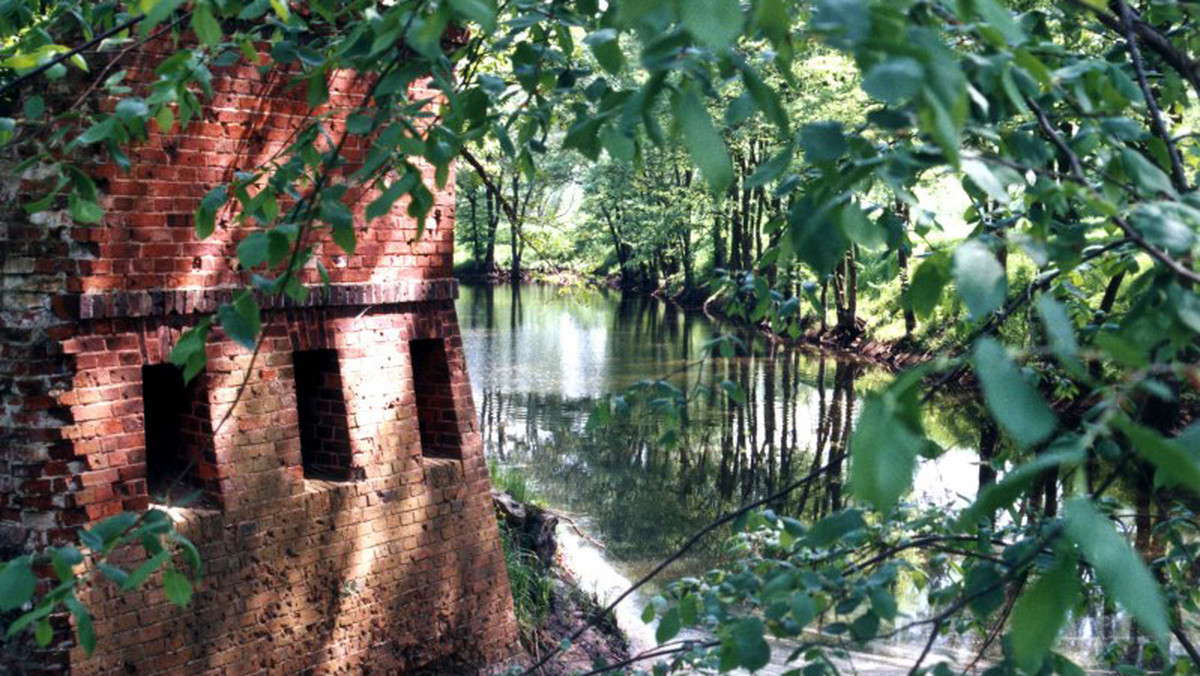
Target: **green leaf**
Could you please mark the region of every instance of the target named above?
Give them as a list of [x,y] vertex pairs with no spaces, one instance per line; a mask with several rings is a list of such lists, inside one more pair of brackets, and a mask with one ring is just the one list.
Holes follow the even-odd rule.
[[924,78],[924,69],[917,60],[907,57],[898,57],[881,62],[868,69],[862,81],[862,87],[865,92],[874,98],[889,104],[899,104],[913,97],[919,90]]
[[972,0],[976,13],[985,21],[984,25],[999,32],[1009,45],[1017,46],[1025,42],[1027,37],[1024,31],[1014,18],[1009,9],[995,0]]
[[758,108],[762,111],[766,118],[778,127],[781,133],[785,135],[789,134],[790,124],[789,117],[775,89],[768,85],[756,71],[748,65],[743,65],[741,70],[743,82]]
[[35,640],[36,644],[41,647],[45,647],[49,645],[53,638],[53,629],[48,619],[42,619],[36,624],[34,632]]
[[280,19],[286,22],[290,16],[290,8],[288,0],[270,0],[270,5]]
[[683,136],[683,141],[693,161],[698,166],[710,189],[715,194],[722,195],[734,179],[733,166],[723,139],[716,129],[702,101],[691,88],[677,93],[673,98],[674,115],[680,126]]
[[1078,347],[1075,334],[1075,327],[1064,306],[1048,294],[1042,294],[1036,304],[1036,308],[1046,332],[1050,349],[1063,365],[1077,375],[1083,374],[1084,370],[1078,359]]
[[207,4],[197,3],[192,12],[191,27],[202,43],[211,47],[220,43],[223,35],[220,24],[214,16]]
[[64,604],[74,617],[79,642],[89,656],[94,653],[96,644],[96,635],[92,619],[87,609],[74,595],[64,598]]
[[60,581],[65,582],[75,580],[74,567],[83,561],[83,557],[77,548],[70,546],[54,548],[51,563],[56,575]]
[[40,603],[31,610],[18,617],[7,629],[5,633],[5,638],[10,638],[16,635],[23,629],[30,624],[38,621],[47,616],[55,609],[55,605],[51,603]]
[[803,628],[815,619],[817,612],[816,604],[808,593],[801,591],[793,592],[791,599],[791,611],[793,619],[799,627]]
[[767,665],[770,660],[770,648],[764,637],[765,628],[761,620],[756,617],[746,617],[735,622],[728,629],[728,635],[722,641],[729,640],[736,651],[739,665],[747,670],[754,671]]
[[165,549],[150,557],[136,568],[129,576],[121,587],[122,591],[130,591],[144,584],[149,577],[160,568],[167,563],[169,556],[169,552]]
[[656,633],[656,641],[660,644],[667,642],[677,635],[681,627],[681,618],[679,608],[671,608],[660,618]]
[[967,605],[979,620],[986,621],[988,617],[1004,603],[1006,586],[1003,582],[1001,574],[997,565],[988,561],[978,561],[967,570],[963,580],[963,591],[965,596],[971,599]]
[[370,133],[374,127],[374,117],[370,115],[360,113],[356,113],[347,118],[346,127],[347,133],[358,135],[365,135]]
[[248,235],[239,242],[236,252],[239,263],[244,269],[249,269],[266,262],[269,256],[270,248],[270,239],[265,231],[256,231]]
[[1075,557],[1061,552],[1054,564],[1033,584],[1027,588],[1014,605],[1009,634],[1014,660],[1028,673],[1038,673],[1047,653],[1054,644],[1071,608],[1077,603],[1081,588]]
[[393,205],[402,195],[410,191],[418,178],[417,174],[413,172],[408,172],[401,178],[390,185],[374,200],[366,208],[365,217],[369,222],[386,215],[390,212]]
[[808,264],[819,274],[828,274],[841,262],[846,251],[851,246],[839,224],[834,221],[828,204],[814,205],[810,198],[806,197],[795,201],[788,215],[788,236],[782,240],[782,244]]
[[168,566],[164,573],[164,591],[169,601],[179,607],[187,607],[190,603],[193,593],[193,586],[189,579],[184,575],[176,570],[172,567]]
[[227,189],[225,185],[220,185],[209,191],[202,199],[195,213],[195,228],[197,238],[203,240],[210,236],[215,231],[215,219],[217,212],[225,202],[227,198]]
[[32,571],[30,557],[24,556],[9,561],[0,572],[0,611],[7,612],[21,607],[31,599],[36,589],[36,578]]
[[969,240],[958,247],[954,253],[952,270],[959,294],[965,302],[972,317],[978,320],[1002,307],[1007,297],[1007,283],[1005,270],[987,246],[975,240]]
[[741,34],[744,20],[739,0],[688,0],[680,5],[681,20],[686,29],[697,41],[714,49],[723,49],[731,44]]
[[74,142],[84,145],[90,145],[111,138],[114,134],[117,128],[118,120],[115,116],[109,116],[95,123],[77,137]]
[[925,444],[925,440],[912,432],[906,422],[896,415],[894,399],[886,395],[870,395],[866,401],[852,437],[850,463],[850,478],[852,491],[860,499],[870,504],[880,512],[887,514],[911,487],[917,456]]
[[935,254],[922,262],[917,268],[910,283],[907,297],[911,307],[916,315],[922,319],[929,318],[940,302],[944,288],[950,278],[946,258]]
[[495,32],[497,20],[497,8],[495,0],[450,0],[450,7],[457,14],[465,19],[476,22],[487,33]]
[[103,218],[104,213],[102,208],[98,203],[72,195],[69,201],[69,211],[73,220],[79,223],[90,224],[99,223]]
[[843,131],[842,124],[838,122],[824,121],[804,125],[800,131],[800,144],[806,158],[811,162],[832,162],[840,158],[848,148]]
[[591,49],[593,55],[604,70],[612,74],[618,74],[623,68],[625,63],[623,51],[620,46],[619,36],[615,29],[606,28],[593,32],[584,38],[583,43]]
[[779,178],[790,167],[795,151],[794,143],[788,143],[776,154],[761,164],[745,182],[745,188],[749,190],[766,184]]
[[332,237],[335,243],[344,251],[349,254],[353,254],[356,247],[356,236],[353,226],[353,215],[349,208],[341,202],[335,199],[327,199],[322,201],[320,213],[320,218],[330,224],[332,231]]
[[1120,430],[1130,441],[1139,455],[1157,468],[1159,479],[1167,485],[1183,486],[1200,496],[1200,453],[1196,443],[1195,430],[1190,427],[1176,439],[1166,439],[1150,429],[1137,425],[1122,415],[1113,420],[1113,426]]
[[205,348],[208,334],[213,320],[209,317],[203,320],[196,326],[185,330],[172,350],[168,358],[170,362],[183,370],[184,383],[190,382],[204,367],[206,363],[206,352]]
[[869,219],[859,204],[855,201],[851,201],[843,206],[839,211],[839,224],[844,234],[861,247],[869,251],[876,251],[886,246],[887,242],[886,231],[875,222]]
[[164,20],[183,4],[186,0],[155,0],[152,2],[142,2],[142,8],[146,16],[139,28],[143,35],[147,35],[153,27]]
[[999,177],[990,166],[980,160],[968,159],[962,162],[961,168],[974,184],[984,191],[991,198],[1002,204],[1010,204],[1011,198],[1007,189],[1007,182]]
[[1015,363],[1009,359],[1004,347],[994,339],[985,336],[976,342],[973,358],[975,371],[980,381],[988,408],[992,416],[1009,435],[1022,447],[1032,446],[1046,439],[1056,428],[1057,420],[1044,400],[1032,384],[1028,382]]
[[1064,509],[1065,532],[1068,538],[1075,543],[1095,572],[1100,585],[1136,619],[1141,628],[1161,642],[1165,642],[1169,636],[1167,608],[1160,588],[1142,559],[1122,536],[1117,533],[1110,520],[1101,514],[1089,499],[1080,497],[1069,500]]
[[826,547],[847,535],[863,529],[866,525],[862,512],[856,509],[847,509],[833,514],[815,523],[809,530],[805,538],[806,544],[811,547],[818,548]]
[[46,107],[43,98],[37,94],[28,98],[23,105],[23,111],[27,119],[37,119],[42,117],[45,113]]
[[958,522],[958,528],[973,528],[984,518],[1010,505],[1031,485],[1034,479],[1051,469],[1080,464],[1085,458],[1085,449],[1075,446],[1054,450],[1053,445],[1050,451],[1040,455],[1009,472],[1000,480],[981,489],[975,502],[960,515]]
[[1174,195],[1175,193],[1172,183],[1166,173],[1139,152],[1129,147],[1122,147],[1120,151],[1123,169],[1141,191],[1151,196],[1157,196],[1163,194]]
[[259,309],[252,293],[243,290],[232,303],[224,303],[217,309],[217,315],[227,336],[247,349],[251,349],[255,347],[258,335],[261,329],[261,319]]
[[127,122],[145,117],[149,113],[149,109],[146,103],[140,98],[126,98],[117,103],[114,110],[115,115],[121,120]]
[[653,621],[656,615],[655,608],[653,604],[647,604],[642,613],[641,618],[645,623],[649,623]]

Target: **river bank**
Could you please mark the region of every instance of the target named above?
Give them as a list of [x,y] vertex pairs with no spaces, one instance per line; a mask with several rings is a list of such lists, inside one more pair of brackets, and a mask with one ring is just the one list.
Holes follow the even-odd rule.
[[[726,313],[720,303],[705,288],[671,289],[664,287],[650,289],[623,286],[619,274],[599,277],[568,270],[547,271],[534,269],[522,272],[520,285],[544,285],[565,289],[602,289],[619,292],[623,295],[652,299],[675,306],[681,310],[701,312],[715,322],[754,331],[770,341],[784,345],[824,351],[837,358],[859,361],[897,373],[932,359],[933,352],[918,341],[908,338],[893,340],[876,340],[865,330],[849,335],[830,329],[810,329],[794,337],[778,333],[766,322],[752,323]],[[513,286],[511,275],[495,269],[491,274],[472,272],[456,272],[456,278],[463,284],[496,288]]]
[[503,533],[510,578],[524,653],[508,666],[510,671],[526,669],[544,655],[578,632],[583,631],[557,658],[537,671],[538,676],[565,676],[590,670],[598,665],[616,663],[628,658],[631,652],[630,643],[613,618],[606,618],[590,628],[587,622],[602,609],[596,597],[581,587],[579,580],[566,562],[559,545],[559,529],[564,527],[560,516],[533,503],[519,501],[504,491],[494,489],[492,497]]

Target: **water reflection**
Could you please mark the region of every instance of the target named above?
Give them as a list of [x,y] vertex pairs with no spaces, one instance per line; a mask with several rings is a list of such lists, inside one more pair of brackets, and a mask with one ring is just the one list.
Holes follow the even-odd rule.
[[[704,343],[729,330],[706,316],[649,299],[596,292],[564,292],[548,287],[507,288],[463,287],[459,304],[460,320],[487,452],[502,465],[522,467],[540,495],[558,508],[586,516],[589,526],[624,570],[635,576],[718,514],[775,491],[830,461],[835,469],[788,496],[777,509],[814,520],[844,505],[845,453],[863,392],[884,382],[884,375],[864,365],[788,348],[750,332],[739,334],[746,348],[734,358],[699,361]],[[740,407],[724,397],[697,397],[687,409],[681,443],[672,448],[657,443],[662,429],[653,424],[630,424],[589,431],[585,423],[597,400],[646,378],[667,375],[678,387],[701,388],[727,380],[738,382],[747,399]],[[918,498],[945,501],[973,494],[977,471],[971,454],[963,454],[953,463],[922,469],[917,486]],[[708,538],[674,573],[700,572],[721,560],[721,537]]]
[[[593,580],[597,585],[619,589],[620,575],[635,579],[716,515],[774,491],[830,461],[837,468],[789,495],[777,509],[812,520],[843,507],[847,444],[865,393],[885,382],[887,376],[867,366],[781,346],[753,333],[739,334],[747,349],[734,358],[697,361],[707,340],[731,330],[708,317],[645,298],[596,291],[563,293],[552,287],[463,287],[458,306],[464,344],[488,456],[503,465],[522,468],[537,494],[557,509],[578,515],[582,525],[606,545],[602,566],[593,565],[600,553],[580,546],[578,554],[605,574]],[[586,423],[596,401],[645,379],[667,375],[680,388],[735,380],[746,394],[746,404],[737,407],[722,397],[696,398],[686,413],[683,441],[672,449],[657,443],[661,431],[656,425],[635,424],[589,431]],[[924,420],[931,437],[947,451],[936,461],[922,462],[916,474],[912,499],[935,504],[962,505],[975,498],[981,474],[976,448],[980,442],[979,410],[970,400],[930,406]],[[1129,619],[1097,602],[1062,641],[1067,653],[1096,656],[1129,633]],[[722,561],[721,536],[709,537],[668,573],[667,579],[701,572]],[[924,604],[914,585],[898,591],[910,613],[920,614]],[[969,649],[976,639],[948,637],[938,643],[939,650]],[[919,633],[896,638],[903,650],[925,638]],[[950,573],[926,569],[932,583]]]

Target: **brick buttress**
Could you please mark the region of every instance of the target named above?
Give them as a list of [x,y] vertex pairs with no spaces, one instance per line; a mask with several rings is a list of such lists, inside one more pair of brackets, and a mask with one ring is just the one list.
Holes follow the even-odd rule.
[[[438,193],[421,239],[402,199],[388,216],[366,224],[362,211],[374,196],[369,190],[345,197],[356,217],[359,245],[351,256],[322,241],[316,251],[329,264],[332,284],[322,288],[311,269],[305,301],[264,301],[265,340],[252,370],[251,353],[214,330],[207,345],[208,367],[187,386],[166,359],[180,332],[210,313],[241,283],[232,262],[237,243],[251,230],[222,214],[212,238],[196,241],[192,216],[202,196],[239,170],[271,162],[313,114],[332,110],[331,134],[344,133],[344,112],[356,104],[367,86],[347,73],[333,73],[327,108],[311,112],[287,73],[243,65],[214,69],[214,97],[188,129],[155,134],[130,151],[132,170],[127,174],[100,160],[88,167],[101,190],[105,217],[100,225],[73,224],[65,209],[27,216],[18,204],[47,180],[35,172],[3,176],[0,227],[0,555],[76,541],[76,529],[115,514],[198,495],[188,506],[168,508],[180,531],[199,545],[204,568],[192,605],[184,610],[167,602],[158,579],[129,594],[100,581],[81,595],[93,613],[100,646],[91,658],[71,643],[66,617],[57,618],[56,642],[36,651],[25,641],[8,641],[0,651],[0,672],[98,674],[401,674],[436,664],[492,664],[510,655],[516,636],[512,604],[454,307],[457,290],[452,277],[453,179]],[[121,65],[136,93],[154,79],[154,45],[127,56]],[[344,146],[350,172],[369,150],[370,138],[352,136]]]

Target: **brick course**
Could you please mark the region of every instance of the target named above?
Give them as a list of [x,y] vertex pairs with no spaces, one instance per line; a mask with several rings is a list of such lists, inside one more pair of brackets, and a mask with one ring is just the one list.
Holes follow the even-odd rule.
[[[516,636],[511,602],[453,302],[452,257],[453,193],[439,190],[421,242],[402,199],[388,216],[366,225],[361,218],[371,193],[349,195],[361,242],[352,257],[319,242],[317,254],[330,262],[331,287],[313,286],[304,302],[263,298],[265,341],[251,370],[251,353],[214,330],[207,345],[208,365],[186,396],[182,414],[147,401],[146,375],[162,364],[181,333],[228,297],[241,278],[230,262],[238,240],[250,231],[223,215],[212,239],[196,242],[191,219],[200,197],[239,168],[257,166],[282,149],[311,113],[285,73],[242,66],[214,70],[214,98],[202,118],[182,133],[156,134],[132,152],[133,173],[125,174],[104,163],[91,168],[102,188],[106,217],[100,226],[75,225],[63,211],[24,216],[15,198],[36,187],[38,176],[4,178],[0,236],[0,548],[12,552],[74,541],[76,528],[120,512],[148,508],[147,436],[157,439],[154,418],[181,425],[188,485],[205,491],[201,503],[169,509],[180,531],[199,545],[205,567],[190,609],[168,604],[157,581],[126,595],[101,581],[83,595],[95,618],[100,648],[91,659],[65,639],[45,651],[0,649],[0,672],[104,674],[397,674],[447,659],[483,666],[510,655]],[[338,112],[358,102],[364,84],[338,73],[331,79],[332,134],[342,133]],[[129,56],[127,82],[148,83],[157,54],[150,48]],[[346,144],[351,171],[370,143],[357,137]]]

